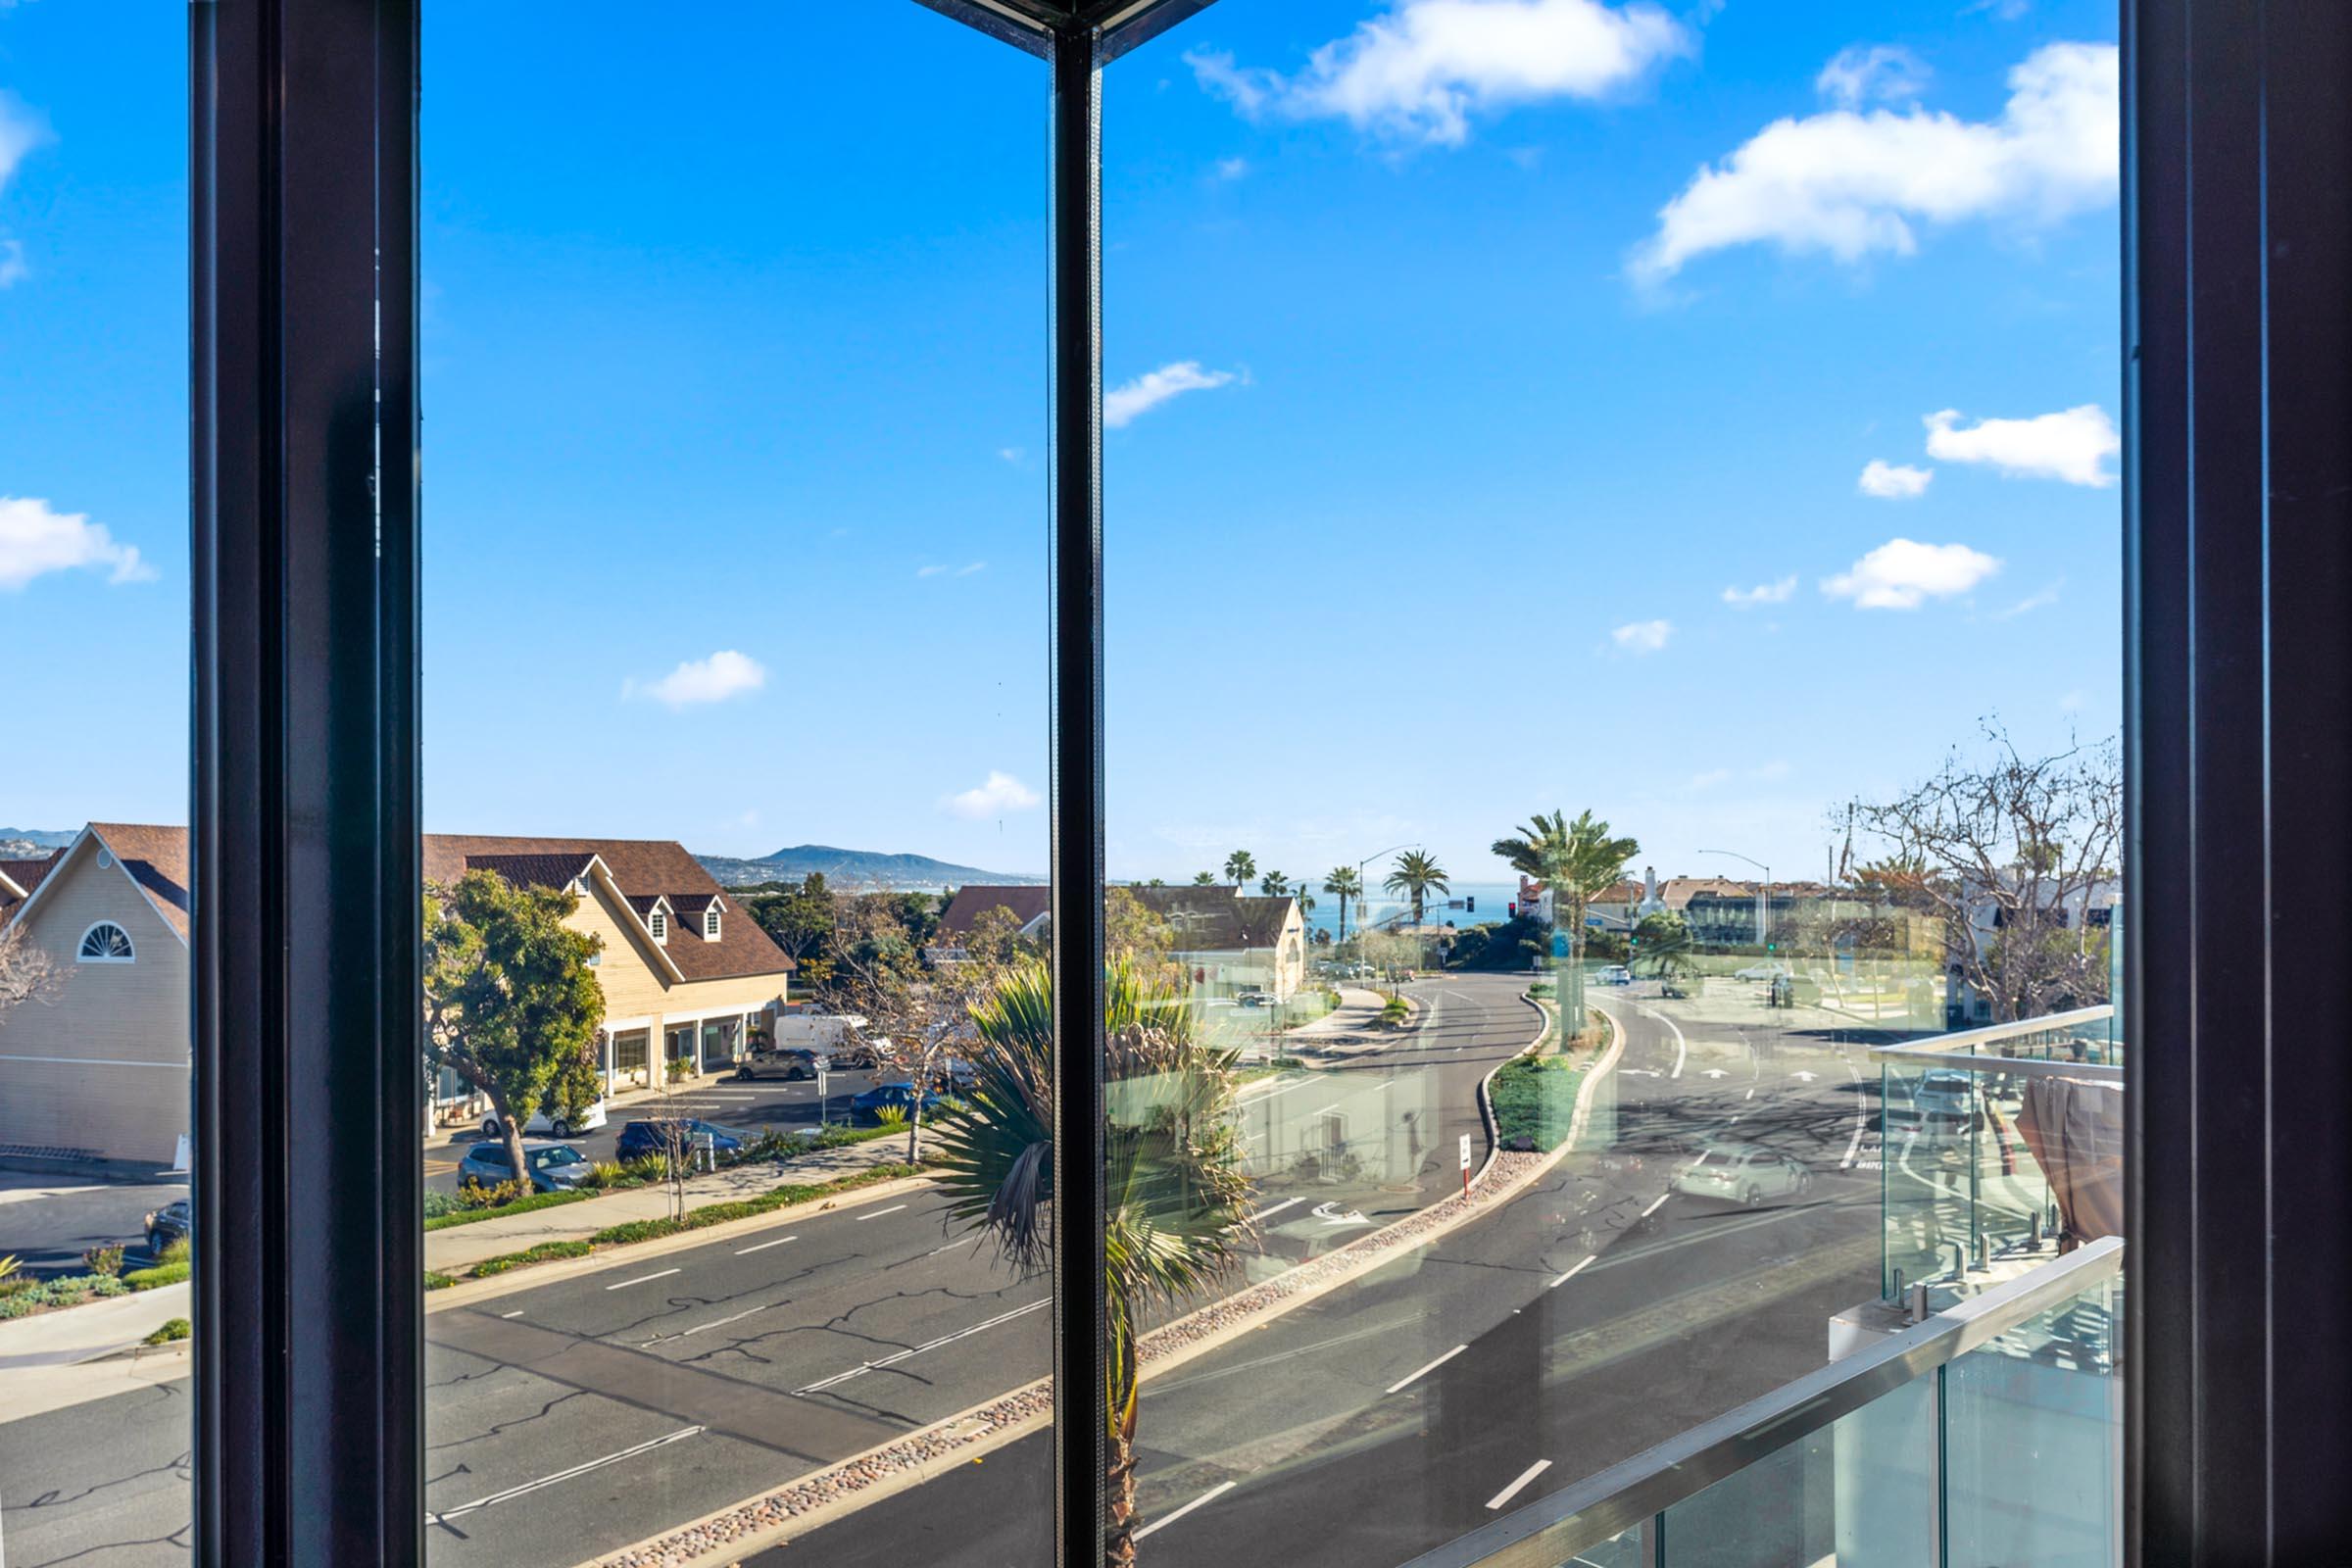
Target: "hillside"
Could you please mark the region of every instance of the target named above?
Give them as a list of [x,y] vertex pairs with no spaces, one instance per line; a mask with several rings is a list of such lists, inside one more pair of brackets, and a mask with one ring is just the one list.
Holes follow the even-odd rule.
[[919,855],[868,852],[804,844],[753,859],[698,854],[697,858],[722,886],[737,887],[768,881],[799,881],[812,872],[823,874],[829,884],[845,889],[903,890],[934,890],[973,883],[1043,884],[1049,879],[1041,875],[1000,872],[947,862]]

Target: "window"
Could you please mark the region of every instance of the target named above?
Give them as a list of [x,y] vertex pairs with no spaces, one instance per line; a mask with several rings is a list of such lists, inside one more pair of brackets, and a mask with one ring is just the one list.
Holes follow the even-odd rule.
[[666,944],[668,915],[665,909],[657,908],[649,913],[649,925],[652,937],[659,944]]
[[82,937],[77,950],[77,960],[86,963],[129,963],[135,961],[135,951],[130,937],[120,925],[110,921],[102,921],[91,926]]
[[717,906],[713,905],[706,909],[703,920],[703,937],[709,941],[717,941],[721,933],[721,914]]

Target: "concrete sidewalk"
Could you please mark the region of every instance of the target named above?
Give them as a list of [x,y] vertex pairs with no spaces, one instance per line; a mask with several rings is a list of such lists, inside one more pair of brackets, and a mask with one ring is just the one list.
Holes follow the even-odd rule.
[[1353,987],[1341,987],[1341,1004],[1330,1013],[1278,1037],[1272,1044],[1284,1054],[1341,1054],[1378,1045],[1393,1038],[1396,1031],[1381,1027],[1378,1020],[1388,999],[1380,993]]

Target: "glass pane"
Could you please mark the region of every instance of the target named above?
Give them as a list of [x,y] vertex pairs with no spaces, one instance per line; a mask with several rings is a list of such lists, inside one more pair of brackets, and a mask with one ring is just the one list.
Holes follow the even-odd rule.
[[12,737],[0,754],[0,1548],[9,1563],[173,1564],[189,1559],[190,1073],[189,669],[186,22],[170,7],[0,6],[0,680]]
[[[1104,91],[1106,917],[1120,953],[1168,984],[1160,1008],[1226,1054],[1243,1176],[1227,1270],[1150,1303],[1134,1451],[1140,1561],[1401,1564],[1900,1330],[1910,1284],[1939,1308],[2104,1232],[2122,1057],[2109,1005],[2121,859],[2116,16],[2086,5],[1691,12],[1596,0],[1220,0],[1108,68]],[[1742,1509],[1693,1501],[1666,1544],[1677,1558],[1918,1560],[1933,1508],[1819,1433],[1784,1451],[1770,1535],[1722,1534]],[[1843,1544],[1848,1494],[1900,1499],[1885,1528]]]
[[[958,1561],[976,1540],[1029,1562],[1050,1514],[1048,1480],[997,1450],[1043,1428],[1051,1284],[981,1239],[938,1181],[939,1121],[969,1085],[966,1005],[986,974],[1036,947],[1015,925],[978,961],[945,906],[963,883],[1015,881],[1044,907],[1047,751],[1043,70],[1035,60],[904,0],[843,9],[721,4],[647,28],[642,8],[550,3],[454,11],[427,23],[422,142],[423,398],[429,469],[424,607],[430,1125],[426,1130],[428,1552],[435,1564],[566,1565],[651,1542],[750,1559],[833,1522],[910,1563]],[[862,1510],[912,1463],[990,1458],[953,1534],[906,1509]]]

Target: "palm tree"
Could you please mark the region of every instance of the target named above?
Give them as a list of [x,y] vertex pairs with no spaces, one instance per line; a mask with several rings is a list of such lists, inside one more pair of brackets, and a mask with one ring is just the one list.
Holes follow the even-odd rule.
[[1193,879],[1193,886],[1214,886],[1217,880],[1215,872],[1210,870],[1203,870],[1196,873]]
[[1401,893],[1411,901],[1415,926],[1423,924],[1426,896],[1431,892],[1449,893],[1448,875],[1431,856],[1419,851],[1411,851],[1399,856],[1394,869],[1383,884],[1388,891]]
[[1491,846],[1494,853],[1523,874],[1543,882],[1553,895],[1555,924],[1566,923],[1571,947],[1570,982],[1560,999],[1563,1018],[1576,1020],[1575,1029],[1582,1029],[1584,1016],[1582,958],[1586,935],[1586,913],[1591,901],[1622,879],[1627,865],[1639,852],[1639,843],[1631,837],[1611,837],[1609,824],[1587,809],[1571,822],[1562,810],[1534,814],[1529,824]]
[[1337,896],[1340,900],[1339,941],[1344,943],[1347,935],[1347,913],[1348,901],[1352,898],[1360,900],[1362,886],[1357,867],[1343,865],[1334,868],[1327,873],[1322,885],[1322,891]]
[[[1116,959],[1105,968],[1105,1041],[1104,1299],[1108,1307],[1104,1407],[1111,1515],[1103,1561],[1114,1568],[1134,1562],[1136,1429],[1140,1402],[1139,1322],[1144,1308],[1192,1298],[1229,1271],[1251,1233],[1251,1195],[1234,1121],[1236,1054],[1212,1047],[1200,1036],[1182,989]],[[979,1036],[974,1084],[964,1106],[946,1115],[935,1134],[935,1163],[954,1217],[979,1223],[1014,1266],[1034,1270],[1048,1261],[1054,1128],[1052,974],[1043,964],[1028,962],[1007,973],[970,1011]],[[1070,1223],[1092,1224],[1097,1216],[1073,1214]]]
[[1268,897],[1280,897],[1290,892],[1290,884],[1286,874],[1276,870],[1267,872],[1260,880],[1261,894]]
[[1256,869],[1253,858],[1248,851],[1238,850],[1228,856],[1223,867],[1226,879],[1238,886],[1246,886],[1255,874]]

